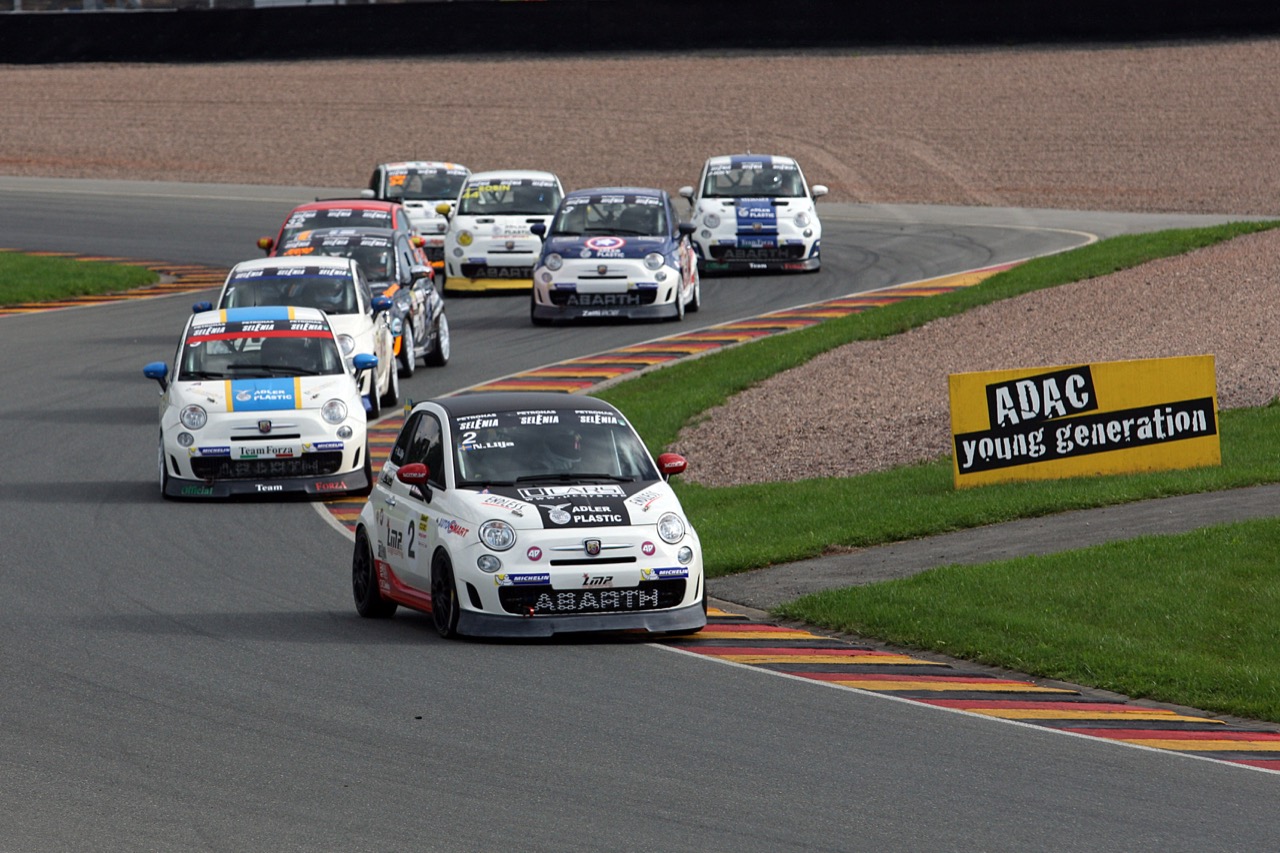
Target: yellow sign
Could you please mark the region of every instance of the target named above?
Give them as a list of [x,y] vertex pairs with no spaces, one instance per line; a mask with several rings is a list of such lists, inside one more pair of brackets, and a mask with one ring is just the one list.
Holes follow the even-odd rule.
[[1050,479],[1220,465],[1214,356],[1204,355],[1040,368],[955,374],[949,376],[954,483],[957,488],[1018,480]]

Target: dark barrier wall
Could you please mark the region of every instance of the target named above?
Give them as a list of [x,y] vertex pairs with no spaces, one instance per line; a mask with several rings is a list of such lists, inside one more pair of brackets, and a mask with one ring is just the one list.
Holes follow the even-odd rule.
[[0,14],[0,63],[41,63],[87,61],[219,61],[253,59],[554,53],[768,49],[1010,45],[1043,42],[1118,42],[1280,34],[1280,3],[1275,0],[1063,0],[1054,3],[1029,0],[756,0],[624,2],[609,0],[548,0],[544,2],[461,1],[223,9],[18,13]]

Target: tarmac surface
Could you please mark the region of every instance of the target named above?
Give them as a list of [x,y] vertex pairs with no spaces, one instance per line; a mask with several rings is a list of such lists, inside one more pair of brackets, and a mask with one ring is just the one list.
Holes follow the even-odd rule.
[[831,589],[863,585],[905,577],[940,566],[977,564],[1025,556],[1049,554],[1142,536],[1177,534],[1204,527],[1254,519],[1280,517],[1280,483],[1164,498],[1009,522],[768,567],[708,580],[708,592],[713,600],[766,611],[799,597]]

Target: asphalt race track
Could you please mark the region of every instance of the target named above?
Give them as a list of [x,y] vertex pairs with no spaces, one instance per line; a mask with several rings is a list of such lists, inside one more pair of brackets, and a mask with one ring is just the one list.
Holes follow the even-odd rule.
[[[1244,768],[934,709],[725,664],[632,639],[532,643],[443,642],[420,613],[375,623],[356,616],[349,596],[349,541],[308,503],[163,503],[155,473],[156,386],[140,374],[144,362],[169,358],[193,297],[173,296],[0,318],[0,428],[0,515],[5,546],[0,558],[0,851],[272,850],[767,851],[918,850],[1259,850],[1272,848],[1279,830],[1274,776]],[[1196,217],[825,205],[824,270],[812,276],[705,279],[703,311],[675,324],[534,329],[523,297],[449,298],[454,360],[401,383],[404,396],[420,399],[551,362],[784,307],[1067,248],[1098,236],[1213,221]],[[255,237],[273,232],[292,204],[332,190],[0,178],[0,246],[221,265],[256,256]]]

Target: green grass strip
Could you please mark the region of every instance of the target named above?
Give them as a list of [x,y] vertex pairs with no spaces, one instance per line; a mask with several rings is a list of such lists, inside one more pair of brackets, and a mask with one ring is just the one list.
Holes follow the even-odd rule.
[[155,271],[140,267],[94,261],[82,261],[65,257],[42,257],[0,251],[0,306],[56,301],[75,297],[117,293],[154,284],[160,279]]
[[1034,675],[1090,685],[1134,697],[1169,702],[1242,717],[1280,722],[1280,573],[1280,520],[1265,520],[1211,527],[1180,535],[1139,538],[1066,553],[972,566],[948,566],[901,580],[810,595],[778,609],[781,615],[835,630],[879,638],[897,645],[930,650]]

